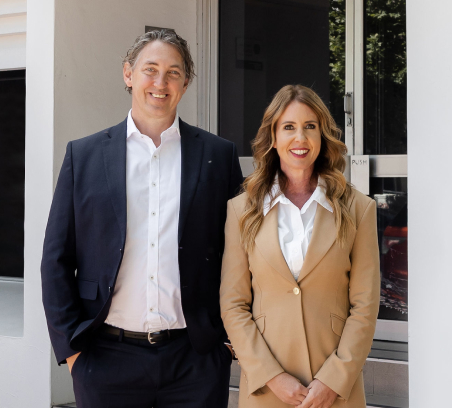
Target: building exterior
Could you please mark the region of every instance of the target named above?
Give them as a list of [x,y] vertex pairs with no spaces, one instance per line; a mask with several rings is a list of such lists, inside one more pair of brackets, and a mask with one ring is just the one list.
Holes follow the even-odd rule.
[[[452,305],[449,248],[451,241],[448,179],[449,111],[452,107],[451,51],[449,47],[451,3],[441,0],[220,0],[0,0],[0,227],[0,408],[25,407],[47,408],[75,401],[67,366],[58,367],[53,356],[41,301],[40,263],[45,226],[66,143],[122,121],[130,108],[130,96],[123,88],[121,58],[136,37],[152,27],[172,27],[190,43],[198,74],[180,104],[180,117],[237,143],[244,174],[252,169],[250,144],[268,100],[283,84],[296,83],[311,86],[324,98],[343,130],[350,157],[346,174],[357,187],[377,200],[383,285],[379,320],[374,345],[364,372],[370,406],[407,407],[433,407],[450,407],[448,387],[451,359],[449,349],[452,327],[446,316]],[[231,382],[231,408],[235,404],[238,367],[234,366]]]

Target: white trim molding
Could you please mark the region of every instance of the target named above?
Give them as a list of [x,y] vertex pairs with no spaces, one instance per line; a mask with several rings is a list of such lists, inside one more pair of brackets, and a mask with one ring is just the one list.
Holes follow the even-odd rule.
[[197,14],[198,18],[197,31],[198,56],[197,65],[197,89],[198,93],[197,104],[197,112],[198,126],[206,130],[216,134],[218,130],[218,47],[218,34],[219,4],[219,0],[197,0]]

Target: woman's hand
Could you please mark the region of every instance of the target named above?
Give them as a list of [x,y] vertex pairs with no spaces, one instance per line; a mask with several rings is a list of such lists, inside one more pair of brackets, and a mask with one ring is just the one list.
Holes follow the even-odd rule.
[[315,378],[308,387],[309,392],[306,398],[301,404],[295,408],[330,408],[336,400],[338,394],[336,393],[323,383]]
[[308,389],[302,385],[298,379],[286,373],[281,373],[266,383],[266,384],[275,395],[282,401],[287,404],[298,406],[301,404],[308,394]]

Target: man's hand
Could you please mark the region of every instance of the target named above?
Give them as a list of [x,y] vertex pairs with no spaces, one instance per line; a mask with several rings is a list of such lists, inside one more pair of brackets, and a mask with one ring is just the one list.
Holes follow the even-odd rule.
[[67,363],[70,372],[71,374],[72,370],[73,365],[80,354],[80,352],[66,359]]
[[308,387],[309,393],[304,401],[299,405],[295,408],[330,408],[336,400],[338,394],[336,393],[323,383],[315,378]]
[[275,377],[266,384],[277,397],[282,401],[287,404],[294,405],[300,405],[305,399],[308,394],[308,389],[302,385],[298,379],[292,376],[287,373],[281,373]]

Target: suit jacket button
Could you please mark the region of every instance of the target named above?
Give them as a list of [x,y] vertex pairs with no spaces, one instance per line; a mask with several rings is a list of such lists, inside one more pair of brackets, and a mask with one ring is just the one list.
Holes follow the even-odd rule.
[[297,287],[296,286],[293,290],[293,292],[296,296],[297,295],[300,293],[300,289]]

